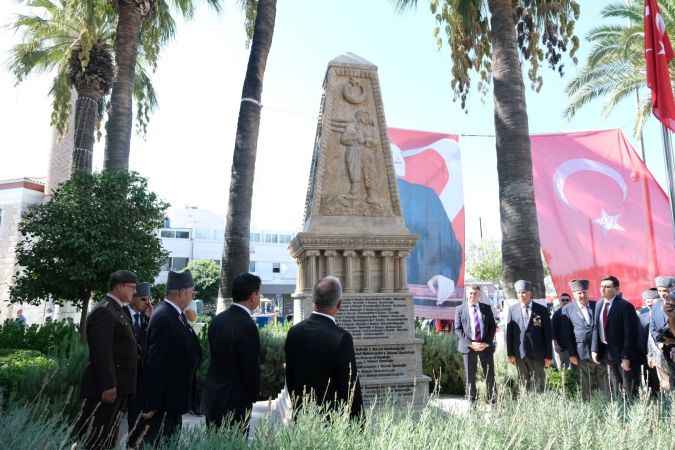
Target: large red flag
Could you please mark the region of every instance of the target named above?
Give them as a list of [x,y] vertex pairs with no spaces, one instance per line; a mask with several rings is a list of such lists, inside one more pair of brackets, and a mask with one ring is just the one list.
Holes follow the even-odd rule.
[[564,134],[536,135],[531,137],[534,181],[541,244],[558,294],[568,291],[568,282],[573,279],[583,278],[591,280],[591,297],[599,298],[599,281],[602,276],[611,274],[620,278],[623,295],[638,306],[641,302],[641,291],[653,286],[655,275],[675,275],[675,252],[673,247],[668,198],[620,130],[608,130]]
[[644,47],[647,72],[647,84],[652,92],[653,113],[666,127],[675,132],[675,102],[673,94],[669,69],[669,63],[673,57],[673,50],[666,29],[665,23],[660,11],[656,0],[646,0],[645,5],[644,28]]

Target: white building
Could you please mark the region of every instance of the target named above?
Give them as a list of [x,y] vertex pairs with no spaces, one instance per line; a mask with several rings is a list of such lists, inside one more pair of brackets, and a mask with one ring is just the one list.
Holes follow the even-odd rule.
[[[168,270],[183,270],[191,260],[211,259],[220,266],[224,248],[224,237],[225,217],[207,210],[191,207],[169,208],[163,229],[158,230],[163,248],[171,254],[154,282],[161,283],[166,282]],[[262,293],[264,297],[274,300],[278,306],[286,305],[283,313],[287,313],[290,303],[290,296],[295,289],[297,266],[288,251],[288,244],[295,233],[290,231],[268,230],[252,230],[250,244],[251,251],[249,271],[262,278]]]
[[18,228],[21,217],[30,206],[43,203],[45,187],[42,180],[26,178],[0,181],[0,323],[9,318],[16,318],[16,309],[22,308],[29,323],[41,322],[46,311],[45,306],[12,305],[9,301],[9,292],[17,266],[16,265],[15,249],[20,236]]

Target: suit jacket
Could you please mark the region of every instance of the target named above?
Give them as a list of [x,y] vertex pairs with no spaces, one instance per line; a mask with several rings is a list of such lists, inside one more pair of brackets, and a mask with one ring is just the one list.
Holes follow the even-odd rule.
[[311,314],[308,318],[289,329],[285,345],[286,367],[286,384],[292,397],[299,402],[304,393],[312,392],[316,397],[316,403],[335,408],[337,402],[344,402],[352,398],[351,415],[356,416],[360,414],[362,409],[362,400],[361,389],[358,377],[353,339],[350,333],[338,326],[329,318],[316,314]]
[[159,411],[174,414],[184,414],[191,409],[193,401],[195,374],[197,369],[201,363],[202,357],[200,342],[193,329],[181,321],[179,312],[170,304],[163,300],[155,309],[150,319],[147,334],[147,353],[145,357],[143,379],[145,411]]
[[140,313],[140,328],[137,328],[134,324],[134,316],[136,313],[130,306],[128,309],[133,330],[137,345],[138,352],[137,377],[137,390],[136,395],[139,396],[143,389],[143,361],[147,352],[147,330],[149,323],[149,319],[145,313]]
[[590,323],[587,323],[577,302],[572,302],[562,308],[562,312],[560,322],[560,344],[570,355],[585,361],[591,360],[591,349],[592,337],[594,326],[594,314],[596,302],[590,300],[588,308]]
[[591,346],[592,352],[598,353],[599,358],[607,357],[610,362],[619,362],[623,359],[628,359],[637,363],[639,360],[639,320],[633,305],[624,299],[618,294],[613,301],[612,306],[608,314],[607,335],[607,345],[602,343],[600,337],[601,318],[603,314],[603,308],[604,300],[599,302],[596,308],[594,327]]
[[508,356],[514,356],[518,359],[528,358],[533,359],[552,359],[552,354],[551,327],[549,313],[546,307],[532,301],[530,301],[530,319],[526,324],[521,308],[520,302],[511,306],[506,333],[507,352]]
[[553,314],[551,318],[551,328],[552,338],[557,344],[562,346],[561,343],[561,320],[563,312],[563,308],[558,308]]
[[253,403],[258,400],[261,373],[260,366],[260,341],[258,329],[255,322],[249,314],[238,306],[232,305],[213,319],[209,327],[208,334],[210,353],[210,363],[207,376],[205,394],[205,404],[207,416],[215,417],[229,413],[241,412],[252,407]]
[[639,331],[638,335],[639,337],[638,348],[639,356],[642,362],[646,364],[648,349],[648,341],[650,333],[649,331],[651,319],[650,318],[650,308],[643,308],[638,312],[639,326]]
[[[471,326],[471,313],[468,302],[464,302],[457,310],[454,325],[454,332],[458,339],[457,347],[459,352],[465,354],[470,352],[469,346],[473,341],[474,331]],[[481,338],[476,342],[482,342],[490,345],[485,351],[494,351],[495,347],[494,339],[496,331],[496,324],[492,310],[490,306],[479,302],[479,310],[483,326],[481,330]]]
[[663,342],[665,336],[668,331],[668,318],[663,308],[663,301],[659,301],[652,306],[652,318],[650,322],[649,329],[650,333],[656,342]]
[[103,391],[116,387],[118,397],[127,397],[136,393],[137,367],[137,347],[131,325],[123,309],[114,299],[106,296],[91,312],[87,318],[86,325],[86,336],[89,349],[89,361],[85,369],[81,383],[81,394],[82,398],[99,399]]

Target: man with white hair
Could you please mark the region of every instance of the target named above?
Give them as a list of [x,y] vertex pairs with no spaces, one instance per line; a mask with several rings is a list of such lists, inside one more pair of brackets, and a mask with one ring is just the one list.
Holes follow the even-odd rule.
[[357,371],[354,346],[351,334],[337,325],[335,318],[341,306],[342,287],[338,278],[328,275],[313,286],[314,310],[308,318],[291,328],[288,333],[285,345],[286,365],[286,385],[296,407],[301,407],[304,395],[310,395],[318,405],[337,410],[346,402],[350,404],[351,417],[359,416],[362,409],[362,397]]

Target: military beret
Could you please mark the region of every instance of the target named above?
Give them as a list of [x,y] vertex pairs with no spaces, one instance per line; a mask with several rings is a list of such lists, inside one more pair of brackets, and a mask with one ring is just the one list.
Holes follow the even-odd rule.
[[514,283],[514,288],[516,292],[527,291],[531,291],[531,282],[524,280],[519,280]]
[[118,285],[130,283],[136,284],[138,281],[137,275],[133,272],[125,270],[119,270],[112,273],[109,280],[110,288],[113,289]]
[[569,282],[569,286],[572,291],[577,291],[588,290],[589,288],[589,281],[584,279],[578,280],[577,281],[576,279]]
[[659,298],[659,296],[658,292],[656,288],[651,288],[642,292],[642,299],[645,300],[655,300]]
[[142,283],[137,284],[135,296],[140,297],[145,297],[150,296],[151,284],[146,282],[142,282]]
[[669,276],[657,276],[654,281],[655,281],[655,286],[658,288],[672,288],[674,283],[673,282],[673,277]]
[[166,287],[167,291],[174,290],[185,289],[193,287],[194,285],[191,273],[189,270],[187,270],[180,272],[169,271]]

